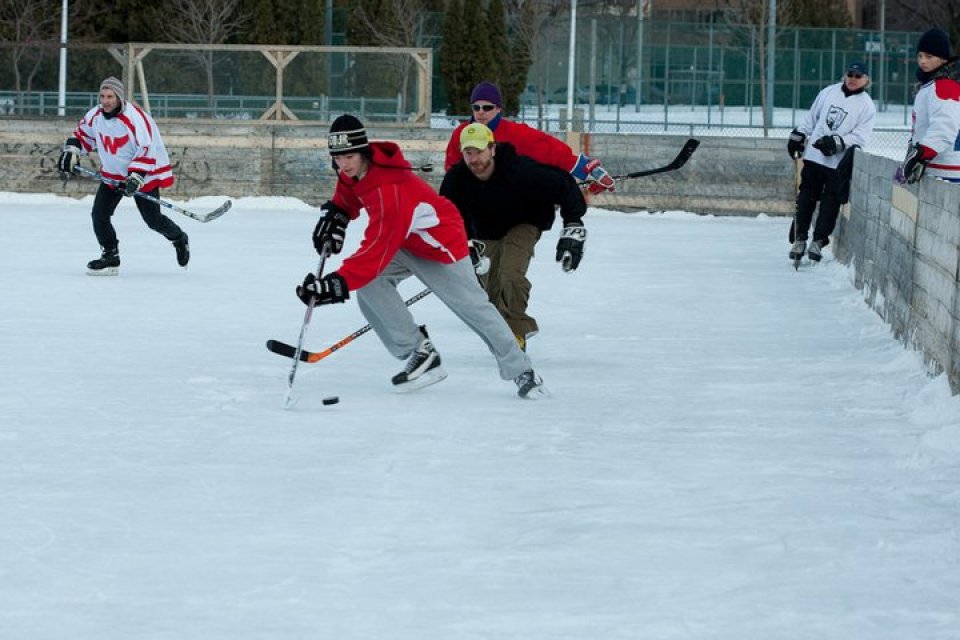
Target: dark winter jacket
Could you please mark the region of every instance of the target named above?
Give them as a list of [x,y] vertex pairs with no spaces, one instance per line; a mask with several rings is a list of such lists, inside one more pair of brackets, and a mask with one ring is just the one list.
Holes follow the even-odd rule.
[[440,194],[454,202],[463,217],[469,238],[485,240],[499,240],[513,227],[522,223],[532,224],[543,231],[552,227],[555,216],[555,206],[559,206],[563,223],[581,223],[586,210],[586,202],[575,180],[569,173],[551,165],[542,164],[525,156],[518,155],[511,143],[497,143],[492,177],[485,181],[477,179],[462,159],[447,172],[440,188]]

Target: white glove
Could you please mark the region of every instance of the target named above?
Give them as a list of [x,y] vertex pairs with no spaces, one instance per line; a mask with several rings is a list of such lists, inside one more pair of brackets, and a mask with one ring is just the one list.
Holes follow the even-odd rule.
[[472,240],[468,240],[469,255],[475,271],[479,277],[488,273],[490,268],[491,262],[489,258],[484,255],[486,245],[483,241],[470,239]]

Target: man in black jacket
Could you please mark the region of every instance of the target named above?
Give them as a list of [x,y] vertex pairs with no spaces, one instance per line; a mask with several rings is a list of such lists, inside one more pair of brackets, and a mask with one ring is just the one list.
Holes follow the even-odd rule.
[[473,123],[462,130],[459,143],[463,159],[445,174],[439,193],[454,202],[462,215],[471,244],[471,256],[485,290],[513,331],[521,348],[526,349],[526,340],[537,334],[539,329],[536,320],[526,313],[532,284],[525,276],[536,245],[543,231],[550,229],[555,217],[555,207],[559,206],[564,226],[557,245],[556,258],[566,272],[576,270],[582,257],[586,234],[582,219],[586,211],[586,203],[579,187],[569,173],[518,154],[511,143],[495,143],[492,132],[483,124]]

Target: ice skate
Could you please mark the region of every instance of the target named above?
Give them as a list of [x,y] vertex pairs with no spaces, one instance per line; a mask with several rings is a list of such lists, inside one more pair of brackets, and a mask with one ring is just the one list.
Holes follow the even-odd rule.
[[807,255],[810,260],[815,263],[820,262],[822,258],[822,249],[826,244],[821,240],[814,240],[811,244],[807,252]]
[[190,259],[189,238],[185,232],[182,237],[172,243],[176,251],[176,258],[179,266],[186,268]]
[[523,373],[514,379],[518,389],[518,396],[525,399],[536,400],[544,397],[548,395],[548,390],[544,387],[542,379],[532,370],[528,370]]
[[435,350],[424,326],[419,327],[423,338],[418,346],[410,356],[404,370],[393,377],[392,382],[396,391],[401,392],[415,391],[439,382],[447,377],[447,373],[441,365],[441,359],[439,353]]
[[100,258],[88,262],[87,267],[87,274],[95,276],[117,276],[120,263],[119,255],[117,249],[108,250],[104,249]]
[[798,268],[803,257],[806,252],[806,240],[797,239],[793,244],[788,255],[789,259],[793,261],[793,267]]

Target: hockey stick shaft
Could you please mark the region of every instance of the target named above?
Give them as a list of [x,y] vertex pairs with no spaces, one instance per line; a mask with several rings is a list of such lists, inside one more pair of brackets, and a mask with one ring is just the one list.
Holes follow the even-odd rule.
[[[267,342],[268,350],[283,356],[297,359],[304,362],[314,363],[324,359],[352,342],[358,338],[372,330],[372,326],[368,324],[321,351],[311,352],[302,349],[298,352],[294,346],[279,341],[271,340]],[[405,301],[406,306],[410,306],[430,294],[431,290],[428,287]]]
[[[166,201],[144,192],[136,191],[134,196],[157,204],[164,207],[201,222],[208,222],[219,217],[228,211],[232,205],[232,201],[228,200],[222,205],[213,211],[206,214],[199,214],[182,208],[170,202]],[[97,172],[92,171],[83,167],[77,166],[73,170],[76,174],[99,180],[104,183],[116,187],[122,187],[124,182],[104,176]]]
[[685,143],[676,157],[669,164],[653,169],[634,172],[626,174],[613,176],[613,179],[620,180],[644,177],[661,173],[677,170],[683,167],[699,146],[700,142],[698,139],[690,138]]
[[[307,306],[298,339],[291,369],[288,375],[287,385],[287,389],[284,396],[283,407],[290,408],[293,403],[293,398],[292,394],[301,354],[303,350],[303,344],[306,332],[311,320],[316,301],[316,297],[311,297]],[[317,280],[322,276],[326,261],[331,249],[331,244],[328,242],[323,245],[316,273]]]

